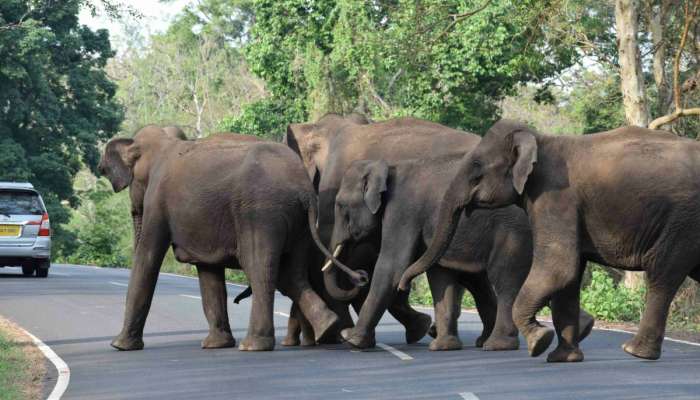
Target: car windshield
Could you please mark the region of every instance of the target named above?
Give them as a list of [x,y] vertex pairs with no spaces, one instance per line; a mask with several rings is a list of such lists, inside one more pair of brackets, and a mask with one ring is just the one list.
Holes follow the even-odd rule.
[[38,195],[35,193],[27,191],[10,191],[2,190],[0,193],[0,214],[7,215],[39,215],[43,214],[43,208]]

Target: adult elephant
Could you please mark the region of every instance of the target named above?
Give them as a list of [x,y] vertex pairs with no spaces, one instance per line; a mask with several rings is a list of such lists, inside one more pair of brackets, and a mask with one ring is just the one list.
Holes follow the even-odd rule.
[[[402,160],[452,154],[462,154],[473,149],[481,139],[476,135],[460,131],[431,122],[407,117],[369,124],[362,117],[355,114],[348,117],[328,114],[315,123],[293,124],[288,126],[285,143],[299,154],[316,189],[319,200],[319,233],[324,243],[330,243],[334,221],[334,204],[344,173],[353,161],[365,159],[375,160],[382,159],[390,163]],[[477,346],[481,346],[490,334],[496,319],[496,298],[486,274],[474,274],[461,280],[474,296],[485,329],[477,341]],[[389,312],[406,327],[406,342],[412,343],[421,339],[430,327],[431,321],[430,317],[411,308],[408,303],[408,293],[404,292],[396,296],[388,306]],[[358,311],[367,293],[344,283],[333,267],[324,272],[325,288],[334,298],[352,302]],[[375,264],[380,248],[380,241],[378,236],[371,240],[367,240],[343,251],[343,260],[350,266],[366,268]],[[298,344],[298,330],[291,330],[286,341]],[[460,304],[449,304],[444,307],[452,310]],[[323,260],[319,259],[318,267],[312,268],[318,270]],[[352,322],[344,324],[344,328],[352,326]]]
[[445,195],[435,238],[423,256],[405,272],[400,285],[406,289],[411,278],[430,267],[444,252],[457,225],[458,216],[475,208],[494,208],[516,203],[522,204],[529,216],[534,235],[534,263],[514,306],[514,321],[527,340],[530,355],[537,356],[546,350],[553,339],[553,331],[537,323],[536,312],[550,299],[558,346],[548,357],[548,362],[581,361],[584,357],[578,345],[577,329],[581,278],[587,260],[622,269],[646,272],[647,286],[646,305],[638,332],[622,346],[625,352],[644,359],[659,359],[669,306],[679,286],[687,276],[700,281],[700,213],[697,206],[700,200],[700,143],[664,132],[635,127],[626,127],[607,132],[582,136],[550,136],[538,134],[521,124],[504,120],[494,125],[474,151],[464,157],[454,181]]
[[[204,311],[209,324],[209,334],[202,344],[206,348],[228,347],[236,345],[227,319],[224,266],[243,268],[253,289],[253,307],[247,336],[239,345],[240,350],[270,350],[274,347],[273,304],[275,287],[294,300],[313,328],[318,340],[337,327],[338,318],[310,287],[307,277],[307,254],[314,240],[322,247],[315,230],[316,212],[316,196],[297,156],[284,145],[250,140],[220,140],[182,141],[156,126],[146,126],[131,139],[113,139],[107,145],[99,166],[100,172],[108,177],[117,192],[131,185],[130,196],[138,201],[142,218],[127,295],[123,329],[111,345],[120,350],[137,350],[143,348],[142,335],[163,256],[170,244],[178,261],[197,265]],[[139,192],[133,191],[135,182],[139,184]]]
[[[446,157],[403,161],[390,165],[382,160],[362,160],[353,162],[345,174],[336,198],[334,225],[331,249],[381,237],[381,249],[373,272],[369,294],[362,306],[357,325],[342,331],[343,339],[357,348],[375,347],[375,327],[394,296],[402,273],[417,257],[432,239],[440,203],[456,172],[460,155]],[[519,347],[518,332],[512,320],[512,305],[529,271],[532,259],[532,235],[527,217],[521,209],[512,206],[503,209],[476,211],[469,217],[460,218],[455,236],[446,252],[438,262],[442,266],[428,270],[428,281],[435,304],[437,336],[430,344],[429,350],[454,350],[463,348],[456,329],[463,289],[459,282],[469,278],[463,273],[487,275],[498,296],[498,309],[495,327],[483,346],[485,350],[514,350]]]

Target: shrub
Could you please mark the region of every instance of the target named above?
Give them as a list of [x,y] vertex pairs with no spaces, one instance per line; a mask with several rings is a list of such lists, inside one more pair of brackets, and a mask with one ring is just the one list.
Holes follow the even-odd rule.
[[581,291],[581,307],[590,313],[597,319],[608,321],[629,321],[636,322],[640,320],[641,314],[644,308],[644,299],[646,291],[644,287],[636,290],[627,288],[621,285],[616,285],[611,277],[600,266],[592,266],[592,275],[590,284]]

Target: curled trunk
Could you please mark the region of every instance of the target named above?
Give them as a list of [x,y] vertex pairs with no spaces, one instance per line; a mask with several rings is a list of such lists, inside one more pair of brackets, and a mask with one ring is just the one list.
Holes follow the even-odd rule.
[[360,290],[360,287],[356,286],[354,288],[347,290],[342,288],[338,285],[338,281],[339,277],[337,268],[329,268],[323,272],[325,288],[329,295],[335,299],[341,301],[347,302],[352,300],[356,297]]

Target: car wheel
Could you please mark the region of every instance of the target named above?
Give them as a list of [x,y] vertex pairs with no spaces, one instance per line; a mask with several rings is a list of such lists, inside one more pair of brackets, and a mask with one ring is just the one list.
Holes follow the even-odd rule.
[[23,265],[22,268],[22,272],[24,276],[30,276],[34,275],[35,269],[33,265]]
[[42,278],[46,278],[48,275],[49,270],[50,262],[49,260],[42,260],[37,263],[36,274],[36,276]]

